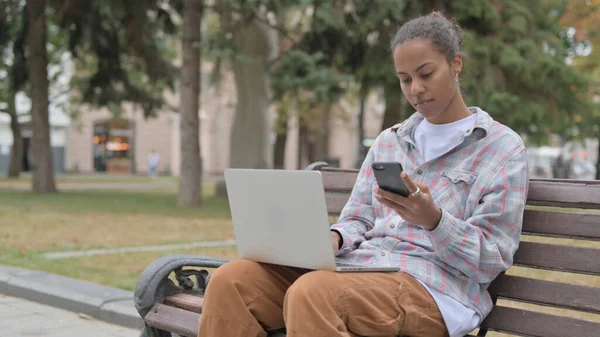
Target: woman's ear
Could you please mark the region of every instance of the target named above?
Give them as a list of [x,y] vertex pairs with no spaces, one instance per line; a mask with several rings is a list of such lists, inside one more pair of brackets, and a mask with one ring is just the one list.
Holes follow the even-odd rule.
[[458,52],[455,56],[451,64],[454,74],[458,75],[462,70],[462,53],[460,52]]

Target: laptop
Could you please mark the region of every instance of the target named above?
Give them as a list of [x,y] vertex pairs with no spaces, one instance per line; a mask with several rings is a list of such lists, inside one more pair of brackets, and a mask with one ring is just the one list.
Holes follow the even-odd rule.
[[315,270],[328,270],[342,272],[396,272],[399,268],[385,267],[374,267],[337,263],[331,243],[328,214],[321,172],[316,171],[251,169],[225,169],[226,185],[239,255],[245,259],[261,262]]

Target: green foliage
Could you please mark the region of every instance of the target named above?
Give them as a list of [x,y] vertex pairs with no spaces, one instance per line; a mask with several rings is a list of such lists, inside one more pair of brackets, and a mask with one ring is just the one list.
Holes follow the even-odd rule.
[[[0,5],[0,27],[3,31],[0,37],[0,102],[5,103],[15,100],[15,95],[20,91],[28,91],[29,76],[25,48],[25,37],[28,30],[25,3],[17,0],[7,0]],[[54,104],[53,99],[66,92],[67,88],[59,85],[59,78],[63,75],[65,70],[63,62],[64,50],[66,43],[66,37],[55,24],[49,22],[47,32],[47,51],[49,78],[51,85],[50,102]],[[13,111],[4,111],[10,114],[16,113]]]
[[14,63],[12,52],[12,41],[15,37],[17,31],[20,24],[19,5],[17,1],[0,2],[0,102],[6,102],[6,96],[11,85],[9,77],[11,65]]
[[581,93],[590,103],[585,109],[581,109],[574,117],[572,123],[574,127],[571,130],[570,136],[577,138],[584,137],[593,137],[600,138],[600,38],[600,0],[595,0],[583,1],[571,0],[566,10],[561,12],[560,21],[565,29],[569,29],[572,34],[568,35],[572,42],[576,44],[579,48],[572,52],[573,62],[573,67],[578,70],[588,75],[591,79],[591,84],[586,92]]
[[27,18],[24,5],[21,1],[15,0],[9,0],[1,2],[0,7],[0,73],[2,73],[3,90],[0,94],[0,101],[6,102],[9,99],[14,99],[14,94],[23,88],[27,80],[28,74],[24,50],[20,45],[25,39],[27,32]]
[[179,1],[172,1],[173,7],[169,6],[169,2],[161,0],[146,0],[134,2],[112,0],[100,1],[69,2],[70,6],[57,7],[56,20],[70,36],[69,49],[75,58],[76,70],[72,85],[80,95],[75,101],[90,103],[96,106],[107,106],[117,115],[123,102],[132,102],[141,106],[146,116],[153,115],[164,103],[162,95],[166,89],[173,89],[177,72],[172,62],[176,55],[176,41],[171,37],[178,33],[177,10],[180,5]]
[[327,101],[332,102],[337,101],[344,92],[344,88],[352,78],[348,75],[338,74],[332,68],[323,65],[324,54],[320,53],[310,54],[300,50],[293,50],[284,57],[278,67],[272,71],[271,75],[274,94],[274,99],[279,100],[286,94],[296,93],[298,96],[302,92],[307,93],[311,93],[303,96],[315,103]]
[[[533,142],[542,142],[551,133],[564,134],[573,124],[573,119],[590,106],[582,94],[588,84],[588,78],[565,62],[567,57],[572,56],[576,47],[559,23],[559,18],[565,10],[566,1],[558,0],[516,1],[459,0],[445,3],[447,16],[456,18],[465,31],[462,47],[465,65],[461,83],[467,104],[481,106],[496,118],[519,132],[527,133]],[[426,14],[437,7],[438,1],[351,1],[347,0],[325,1],[316,0],[260,1],[227,0],[214,3],[219,24],[212,24],[205,48],[210,50],[209,57],[216,59],[240,58],[231,47],[231,33],[235,34],[235,20],[227,21],[228,30],[221,29],[223,22],[223,7],[235,13],[237,20],[246,20],[256,16],[260,8],[276,18],[268,23],[280,32],[284,47],[280,56],[272,65],[270,75],[275,100],[293,100],[313,106],[320,103],[335,103],[341,96],[348,94],[346,82],[350,79],[365,91],[380,87],[390,90],[394,87],[400,93],[389,48],[389,41],[397,26],[414,16]]]
[[[401,22],[406,14],[408,2],[402,1],[395,2],[378,0],[370,2],[362,1],[306,1],[297,4],[292,13],[304,13],[303,21],[304,25],[289,34],[296,37],[296,42],[274,67],[271,78],[276,101],[282,97],[289,99],[290,95],[295,99],[302,125],[312,126],[312,136],[322,133],[322,114],[329,114],[329,108],[344,96],[355,95],[360,91],[368,92],[372,88],[392,83],[397,87],[397,82],[389,48],[389,36],[395,26]],[[321,81],[321,86],[313,83],[315,79]],[[349,116],[337,116],[345,119]],[[359,87],[354,92],[352,87]],[[322,107],[315,110],[315,106]]]
[[[123,102],[132,102],[140,105],[148,117],[164,104],[162,97],[166,89],[173,89],[177,73],[172,61],[177,55],[176,40],[172,38],[179,32],[177,11],[181,9],[181,0],[144,0],[133,2],[116,0],[102,1],[80,1],[50,0],[48,10],[48,64],[60,65],[65,52],[70,51],[76,70],[70,87],[75,88],[71,97],[74,104],[84,102],[103,107],[107,107],[117,115]],[[26,40],[28,26],[25,2],[18,0],[5,0],[0,3],[0,48],[3,54],[2,61],[10,60],[9,68],[4,67],[10,74],[10,82],[15,92],[24,89],[28,79]],[[55,81],[63,72],[54,70],[50,73],[51,81]],[[66,92],[66,88],[59,88],[51,96]],[[59,67],[51,67],[48,69],[66,69]]]
[[[486,6],[486,15],[474,13],[473,9],[465,5],[465,1],[452,2],[452,14],[458,18],[461,25],[467,30],[463,42],[466,75],[462,77],[461,83],[467,104],[480,106],[490,112],[494,118],[508,125],[519,132],[527,133],[532,142],[543,142],[550,133],[564,134],[573,123],[572,118],[588,105],[581,94],[588,85],[588,77],[566,64],[566,59],[575,47],[567,38],[563,28],[559,25],[557,17],[564,9],[564,4],[557,2],[529,1],[525,2],[510,0],[503,2],[501,7]],[[491,17],[499,19],[499,23],[482,20],[483,17]]]

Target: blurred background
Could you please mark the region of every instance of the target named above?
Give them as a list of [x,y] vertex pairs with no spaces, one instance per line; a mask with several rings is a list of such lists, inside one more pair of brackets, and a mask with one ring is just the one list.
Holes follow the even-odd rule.
[[[0,6],[0,170],[10,177],[29,172],[40,177],[39,190],[53,191],[52,183],[44,182],[56,174],[118,174],[180,176],[185,169],[201,171],[203,176],[220,176],[226,167],[302,168],[312,161],[324,160],[337,167],[352,168],[359,166],[375,136],[386,128],[407,118],[414,111],[402,96],[392,63],[389,40],[396,28],[408,19],[437,9],[454,18],[466,30],[462,46],[466,65],[460,82],[468,105],[478,105],[521,134],[530,150],[531,177],[586,179],[598,179],[599,93],[600,60],[596,46],[600,24],[599,0],[494,0],[416,1],[223,0],[219,1],[145,0],[135,1],[3,0]],[[201,165],[182,166],[187,145],[198,138]],[[189,114],[196,114],[200,123],[197,132],[183,132]],[[186,81],[183,74],[199,71],[198,86]],[[186,45],[189,52],[198,54],[196,59],[186,59]],[[185,37],[186,26],[200,29]],[[183,98],[186,84],[194,92]],[[192,106],[197,96],[200,105]]]

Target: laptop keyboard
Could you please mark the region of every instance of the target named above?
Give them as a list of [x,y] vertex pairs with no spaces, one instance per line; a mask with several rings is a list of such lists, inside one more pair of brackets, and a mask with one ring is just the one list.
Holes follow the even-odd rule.
[[354,263],[350,263],[343,261],[336,260],[336,266],[341,267],[363,267],[365,266],[360,264]]

